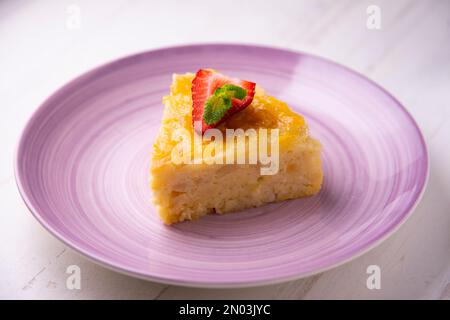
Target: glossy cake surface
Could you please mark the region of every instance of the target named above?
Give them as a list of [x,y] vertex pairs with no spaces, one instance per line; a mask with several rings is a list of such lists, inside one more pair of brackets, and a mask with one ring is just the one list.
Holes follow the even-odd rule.
[[[208,156],[204,156],[200,163],[174,163],[173,155],[183,149],[183,140],[179,138],[179,133],[188,134],[194,142],[198,136],[192,124],[192,103],[191,88],[194,75],[189,73],[182,75],[174,75],[169,95],[163,97],[164,111],[160,130],[154,144],[151,168],[151,185],[155,202],[162,220],[168,224],[185,220],[196,219],[208,213],[224,213],[262,205],[272,202],[312,195],[319,191],[323,179],[320,156],[320,143],[309,136],[308,128],[303,117],[295,113],[284,103],[265,94],[264,90],[257,86],[254,98],[250,105],[243,110],[231,116],[217,127],[225,136],[226,129],[241,129],[247,131],[254,128],[259,140],[260,129],[279,129],[279,162],[276,174],[268,175],[261,175],[262,163],[250,164],[226,164],[227,146],[224,146],[224,152],[210,155],[213,159],[223,158],[223,163],[207,163]],[[199,139],[202,151],[209,145],[221,142],[215,141],[203,141]],[[238,158],[240,150],[234,148],[234,152]],[[195,146],[190,151],[194,158]],[[249,151],[246,147],[245,151],[247,158]]]

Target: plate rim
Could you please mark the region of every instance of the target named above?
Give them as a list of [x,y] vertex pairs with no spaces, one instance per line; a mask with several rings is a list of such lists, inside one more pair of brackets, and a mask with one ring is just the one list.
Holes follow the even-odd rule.
[[[200,42],[166,46],[130,54],[113,59],[89,69],[60,86],[38,105],[29,117],[19,136],[14,155],[14,177],[19,193],[27,208],[37,221],[54,237],[83,257],[99,265],[116,272],[144,280],[165,284],[197,288],[239,288],[254,287],[277,284],[309,277],[335,268],[354,260],[378,246],[397,231],[411,217],[424,195],[430,174],[430,156],[428,147],[422,131],[417,122],[412,115],[396,97],[376,82],[361,73],[333,60],[301,51],[275,46],[247,43],[217,42]],[[27,194],[24,187],[24,173],[20,168],[20,155],[23,151],[25,140],[32,126],[40,114],[44,112],[48,103],[63,91],[93,74],[109,66],[150,54],[159,52],[177,50],[201,48],[202,47],[226,47],[230,49],[254,49],[270,51],[298,56],[299,55],[306,56],[327,63],[344,70],[371,84],[392,100],[395,104],[406,116],[419,136],[420,144],[424,151],[425,171],[421,188],[416,197],[404,211],[404,215],[398,223],[389,229],[380,237],[350,256],[322,268],[289,276],[261,280],[232,282],[188,281],[169,277],[149,275],[130,268],[127,269],[119,266],[110,259],[100,258],[93,254],[80,248],[69,239],[49,225],[46,220],[34,206]]]

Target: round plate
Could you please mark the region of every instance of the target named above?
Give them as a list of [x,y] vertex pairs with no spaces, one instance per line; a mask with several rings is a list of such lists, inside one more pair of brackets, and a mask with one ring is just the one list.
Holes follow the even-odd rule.
[[[400,103],[376,84],[349,69],[314,56],[272,48],[240,45],[190,45],[147,52],[127,57],[102,66],[79,77],[52,95],[36,112],[26,127],[19,144],[16,161],[16,176],[19,189],[28,207],[45,228],[68,245],[97,262],[121,272],[156,281],[183,285],[223,287],[258,285],[294,279],[326,270],[357,256],[379,243],[399,227],[409,216],[423,191],[428,174],[428,157],[425,143],[420,131],[412,118]],[[312,136],[320,140],[323,146],[324,185],[317,196],[268,205],[232,214],[207,216],[197,221],[166,226],[162,224],[152,203],[149,185],[149,169],[152,144],[159,127],[163,108],[160,98],[168,92],[173,73],[193,72],[204,67],[211,67],[229,75],[252,80],[305,116]]]

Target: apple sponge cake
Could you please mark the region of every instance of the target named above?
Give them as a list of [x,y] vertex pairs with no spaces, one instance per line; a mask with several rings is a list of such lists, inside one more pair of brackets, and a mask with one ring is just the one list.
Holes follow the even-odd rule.
[[[226,116],[214,125],[203,124],[207,129],[214,128],[225,136],[231,129],[236,133],[232,140],[210,139],[204,139],[204,130],[196,131],[193,122],[195,112],[197,95],[195,78],[200,74],[187,73],[182,75],[174,75],[169,95],[163,97],[164,111],[160,130],[154,144],[151,166],[151,184],[155,204],[164,223],[169,224],[186,220],[193,220],[210,213],[220,214],[263,205],[268,203],[282,201],[316,194],[320,189],[323,177],[320,155],[320,143],[309,136],[308,128],[303,117],[295,113],[284,103],[265,94],[262,88],[243,85],[243,95],[233,79],[225,82],[233,84],[227,87],[221,79],[215,91],[209,87],[206,97],[215,95],[220,98],[208,99],[203,112],[217,112],[216,105],[225,106],[226,111],[218,110]],[[261,149],[262,134],[277,128],[276,143],[278,150],[276,165],[270,165],[276,169],[264,174],[262,169],[269,165],[260,160],[244,163],[237,161],[240,155],[248,161],[253,148],[250,144],[250,136],[246,135],[244,148],[239,148],[231,142],[243,132],[248,133],[250,128],[256,134],[257,150]],[[271,154],[275,154],[273,144],[267,147]],[[183,134],[193,140],[187,141],[181,138]],[[245,101],[251,92],[252,99]],[[228,110],[239,109],[237,113]],[[215,152],[206,153],[207,149]],[[242,108],[243,103],[249,104]],[[180,157],[181,152],[187,153]],[[205,121],[210,119],[204,116]],[[192,161],[179,161],[181,159]]]

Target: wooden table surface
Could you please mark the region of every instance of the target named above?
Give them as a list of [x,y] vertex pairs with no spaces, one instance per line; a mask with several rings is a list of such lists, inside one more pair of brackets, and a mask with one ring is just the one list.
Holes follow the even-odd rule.
[[[0,145],[0,298],[20,298],[81,299],[102,298],[171,299],[175,298],[250,299],[379,298],[450,299],[450,16],[450,1],[384,0],[361,1],[357,0],[259,1],[227,1],[227,7],[232,8],[232,13],[224,12],[221,2],[203,1],[21,1],[0,2]],[[100,267],[72,251],[44,230],[28,211],[15,186],[12,165],[17,139],[29,116],[44,99],[67,81],[97,65],[131,53],[170,45],[201,42],[223,42],[264,44],[309,52],[334,60],[362,73],[382,85],[401,101],[417,120],[426,138],[431,158],[431,172],[428,186],[421,202],[410,219],[391,237],[373,250],[354,260],[334,269],[305,279],[263,287],[239,289],[194,289],[154,283],[136,279]],[[81,269],[81,290],[69,290],[66,286],[68,265],[78,265]],[[368,265],[378,265],[381,269],[381,290],[369,290],[366,286]],[[372,4],[380,9],[381,29],[369,29],[366,23],[369,16],[366,10]]]

